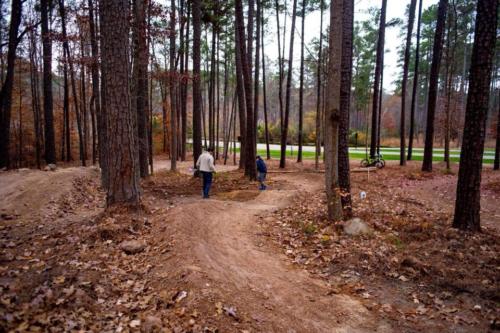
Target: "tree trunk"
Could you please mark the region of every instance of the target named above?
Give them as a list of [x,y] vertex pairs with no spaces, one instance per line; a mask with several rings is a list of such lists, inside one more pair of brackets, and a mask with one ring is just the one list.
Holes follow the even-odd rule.
[[[63,94],[63,105],[64,123],[64,127],[63,136],[65,139],[65,146],[66,150],[65,159],[68,162],[73,160],[71,150],[71,139],[70,122],[71,124],[70,116],[69,93],[68,69],[66,56],[66,52],[63,50]],[[63,24],[66,21],[62,21]],[[65,30],[65,28],[62,29]]]
[[185,11],[185,0],[179,0],[179,48],[178,52],[179,64],[179,76],[177,100],[178,100],[178,121],[177,125],[178,129],[178,158],[184,161],[183,156],[183,143],[182,124],[183,120],[184,96],[184,90],[185,86],[184,82],[185,68],[185,47],[184,43],[185,37],[185,17],[184,19]]
[[[464,118],[466,105],[466,100],[467,70],[468,47],[469,42],[466,37],[464,46],[463,57],[463,63],[458,98],[458,103],[460,106],[460,119]],[[461,139],[459,131],[457,141],[457,148],[460,148]]]
[[[85,64],[81,60],[80,67],[80,93],[81,99],[80,97],[81,104],[80,108],[82,111],[82,129],[83,137],[82,135],[83,147],[83,160],[86,162],[88,159],[88,138],[89,134],[88,127],[88,118],[86,92],[85,69]],[[83,34],[81,30],[79,31],[80,39],[80,55],[83,60],[86,57],[83,39]]]
[[379,31],[377,46],[376,61],[373,93],[372,106],[372,127],[371,132],[370,155],[373,159],[377,152],[377,146],[380,130],[378,124],[381,111],[379,96],[381,90],[383,90],[381,79],[383,68],[383,62],[385,39],[386,12],[387,4],[387,0],[382,0],[382,4],[380,16]]
[[383,102],[383,90],[384,68],[384,54],[382,54],[381,61],[380,85],[380,91],[378,96],[379,100],[378,104],[379,108],[377,124],[377,132],[376,149],[376,153],[379,157],[380,155],[381,139],[381,125],[383,110],[382,106]]
[[332,0],[330,10],[329,53],[327,84],[327,88],[329,92],[326,103],[325,144],[325,180],[328,211],[328,215],[329,219],[334,221],[342,219],[342,208],[338,178],[339,178],[338,157],[340,115],[341,99],[341,65],[343,42],[342,44],[343,28],[343,14],[344,0]]
[[[494,161],[494,165],[493,169],[495,170],[499,170],[500,168],[500,104],[499,102],[498,113],[497,125],[496,138],[496,144]],[[500,99],[500,93],[499,95],[499,101]]]
[[228,120],[228,126],[226,136],[224,140],[225,140],[224,151],[224,165],[228,164],[227,163],[228,155],[230,148],[231,132],[233,125],[233,115],[235,111],[236,94],[233,95],[233,100],[231,109]]
[[182,103],[181,112],[182,116],[181,133],[182,138],[181,143],[181,160],[184,161],[186,160],[187,129],[187,97],[188,87],[187,80],[189,64],[189,51],[190,21],[191,1],[187,1],[187,11],[186,32],[185,36],[186,36],[185,46],[183,51],[185,57],[184,64],[184,76],[182,82]]
[[292,91],[291,87],[292,83],[293,61],[293,50],[295,30],[296,14],[297,0],[293,0],[292,18],[291,27],[288,66],[288,70],[286,88],[285,112],[282,131],[281,136],[281,151],[279,168],[285,168],[286,164],[286,152],[288,136],[288,128],[289,118],[291,106],[291,95]]
[[148,155],[149,153],[149,143],[147,125],[147,118],[148,112],[147,108],[148,88],[147,78],[148,64],[148,56],[146,24],[146,10],[147,2],[142,0],[133,0],[133,28],[132,32],[133,36],[133,71],[132,75],[133,79],[132,110],[137,114],[137,122],[139,149],[139,158],[140,176],[145,177],[149,175]]
[[107,163],[107,170],[109,182],[107,189],[107,207],[119,203],[126,203],[136,207],[140,201],[140,190],[139,159],[136,116],[130,104],[129,52],[129,5],[127,0],[100,0],[100,7],[101,39],[103,81],[105,89],[104,106],[107,116],[106,123],[107,139],[105,143],[108,156]]
[[193,31],[193,87],[192,85],[193,93],[193,154],[194,164],[195,168],[198,157],[201,155],[202,146],[201,137],[202,126],[201,119],[201,93],[200,86],[201,78],[200,63],[201,41],[201,0],[192,0],[192,7]]
[[41,0],[40,4],[41,14],[43,61],[43,81],[44,103],[45,142],[45,160],[47,164],[53,164],[56,162],[54,129],[53,118],[52,75],[52,49],[51,32],[49,26],[49,0]]
[[264,47],[264,16],[262,11],[261,16],[261,25],[262,23],[261,32],[262,55],[262,65],[263,87],[263,98],[265,130],[266,153],[266,156],[268,160],[271,158],[270,153],[269,139],[268,116],[267,99],[266,76],[265,54]]
[[[252,62],[245,49],[245,36],[244,27],[243,6],[241,0],[235,0],[236,30],[240,41],[239,46],[241,58],[241,70],[243,78],[246,112],[245,161],[245,175],[249,177],[252,180],[256,179],[256,169],[255,164],[256,148],[254,136],[255,131],[254,130],[253,102],[251,70]],[[248,36],[249,40],[248,39],[249,52],[251,52],[251,47],[253,34]],[[249,1],[249,11],[253,13],[253,1]]]
[[[236,112],[233,112],[233,165],[236,165],[236,127]],[[233,111],[236,106],[235,102],[233,105]],[[241,148],[240,149],[241,151]]]
[[412,95],[410,117],[409,142],[408,145],[408,153],[407,160],[411,160],[412,158],[413,143],[414,139],[415,125],[415,111],[418,106],[418,97],[417,93],[419,82],[419,73],[420,51],[420,40],[421,24],[422,6],[423,0],[419,0],[419,7],[417,27],[416,44],[415,56],[414,75],[413,80]]
[[89,14],[89,27],[92,59],[91,62],[92,88],[92,94],[93,108],[97,121],[97,133],[94,132],[94,136],[97,134],[97,138],[99,162],[101,166],[105,164],[104,152],[100,149],[105,139],[103,134],[104,132],[104,124],[102,123],[101,106],[101,101],[99,87],[99,71],[98,64],[99,58],[99,53],[97,41],[97,36],[95,26],[94,11],[93,0],[88,0]]
[[236,2],[236,8],[240,12],[236,12],[235,41],[236,75],[236,83],[238,103],[238,108],[240,127],[240,160],[239,167],[242,168],[247,164],[245,162],[246,158],[246,143],[247,145],[246,129],[247,125],[246,120],[246,115],[245,92],[243,74],[243,64],[245,61],[244,51],[245,47],[243,33],[239,33],[244,31],[244,26],[241,1]]
[[215,85],[216,77],[215,79],[216,63],[216,28],[214,24],[212,24],[211,52],[210,61],[209,83],[208,100],[209,111],[208,114],[208,128],[209,144],[210,148],[215,149],[215,101]]
[[439,73],[442,51],[444,32],[447,12],[448,0],[439,0],[437,21],[433,49],[431,70],[430,77],[428,97],[427,116],[426,133],[425,140],[424,155],[422,167],[422,171],[426,171],[428,172],[432,171],[433,152],[434,130],[434,124],[437,100]]
[[217,40],[216,63],[216,139],[215,152],[216,156],[216,160],[219,160],[219,150],[220,128],[220,55],[219,57],[220,51],[220,36],[217,32]]
[[82,166],[86,166],[86,162],[84,148],[83,119],[83,113],[78,102],[77,88],[73,64],[71,58],[71,56],[68,51],[67,56],[69,60],[70,66],[70,75],[74,107],[76,116],[77,124],[77,128],[79,140],[79,154]]
[[[207,125],[206,120],[206,105],[208,97],[203,98],[203,94],[202,97],[202,115],[203,133],[204,145],[205,149],[208,148],[207,140],[208,140],[206,125]],[[208,95],[209,93],[209,89],[203,87],[202,93]],[[205,73],[208,73],[208,65],[206,65],[205,68]],[[208,84],[205,82],[204,87]]]
[[[154,40],[150,33],[148,33],[148,50],[151,50],[150,61],[151,65],[151,69],[149,72],[149,97],[149,104],[148,130],[149,146],[149,159],[150,175],[154,174],[154,163],[153,158],[154,152],[153,141],[153,130],[155,119],[153,115],[153,94],[154,84],[152,71],[155,58],[154,49]],[[148,5],[148,31],[152,31],[151,30],[152,2],[150,1]]]
[[167,153],[168,137],[168,128],[167,124],[168,120],[167,109],[167,100],[166,91],[165,93],[166,88],[164,83],[160,83],[160,90],[162,102],[162,124],[163,132],[162,149],[163,153]]
[[[61,161],[65,161],[66,159],[65,155],[66,149],[65,151],[66,133],[66,124],[67,120],[66,119],[69,112],[70,111],[66,108],[67,104],[65,106],[65,98],[64,94],[68,91],[64,89],[64,83],[63,85],[63,114],[61,124],[61,157]],[[67,84],[67,72],[66,75],[66,80],[65,84]],[[63,70],[63,78],[64,76],[64,68]]]
[[170,148],[171,152],[171,170],[176,172],[177,152],[177,137],[178,139],[177,130],[177,121],[176,112],[177,108],[176,89],[177,81],[175,73],[176,73],[176,65],[175,61],[176,51],[175,45],[176,39],[176,31],[175,0],[171,0],[170,17],[170,80],[169,84],[170,88],[170,93],[171,125],[171,144]]
[[[279,5],[279,0],[275,0],[276,17],[277,29],[278,55],[279,82],[278,91],[279,103],[280,125],[280,131],[283,132],[283,97],[282,90],[284,75],[284,56],[281,55],[281,39],[280,32],[281,28],[280,27],[279,14],[280,10]],[[285,12],[286,10],[286,3],[285,5]],[[283,49],[284,51],[284,44]]]
[[261,40],[260,42],[261,34],[261,17],[262,15],[261,0],[256,0],[256,25],[255,44],[256,42],[255,51],[255,55],[254,88],[254,99],[253,103],[254,109],[253,116],[253,136],[254,140],[253,145],[257,146],[257,130],[259,107],[258,108],[259,100],[259,90],[260,52]]
[[[247,45],[245,50],[247,59],[247,67],[249,71],[249,79],[250,87],[249,91],[250,95],[248,100],[251,101],[253,106],[252,74],[253,50],[253,40],[255,36],[254,33],[254,20],[255,12],[254,14],[255,8],[254,10],[255,4],[255,0],[247,0],[248,5],[247,18],[247,24],[246,28],[247,30],[246,37],[246,41]],[[255,165],[254,161],[251,162]],[[253,107],[252,109],[252,115],[253,113]]]
[[343,0],[342,37],[341,81],[340,92],[340,113],[339,136],[338,166],[339,180],[339,184],[341,192],[341,199],[343,210],[343,214],[345,218],[352,218],[352,207],[351,190],[349,168],[349,132],[350,112],[351,90],[353,47],[354,0]]
[[460,161],[453,227],[471,231],[480,231],[480,189],[487,115],[488,111],[489,89],[491,81],[493,57],[495,49],[498,5],[498,0],[478,0],[476,21],[469,79],[469,92],[467,101],[463,140]]
[[444,156],[444,160],[446,164],[446,169],[450,171],[450,152],[451,110],[451,99],[453,87],[454,69],[454,64],[455,50],[457,42],[457,27],[456,8],[453,2],[454,13],[453,17],[455,22],[454,31],[455,31],[454,36],[453,46],[451,46],[451,35],[452,17],[451,12],[448,16],[447,39],[446,55],[445,92],[445,96],[446,100],[445,105],[445,139]]
[[304,40],[305,36],[305,11],[307,4],[307,0],[302,0],[302,7],[301,14],[302,18],[301,27],[301,47],[300,70],[300,75],[299,98],[299,112],[298,145],[298,149],[297,162],[300,163],[302,162],[302,155],[303,133],[303,117],[304,119],[303,112],[304,114],[303,107],[304,83],[304,52],[305,44]]
[[35,140],[35,156],[37,168],[40,169],[41,167],[40,155],[41,151],[41,144],[40,111],[39,88],[38,73],[39,73],[37,64],[38,62],[37,55],[36,42],[34,28],[29,32],[30,36],[29,46],[30,64],[30,76],[31,96],[31,100],[33,115],[33,120]]
[[230,132],[230,124],[228,130],[228,124],[230,120],[228,117],[228,107],[227,103],[228,101],[228,97],[229,75],[228,62],[229,55],[227,54],[228,46],[228,42],[227,27],[224,36],[225,34],[224,47],[224,60],[223,67],[224,71],[223,88],[223,112],[222,110],[223,118],[222,130],[223,144],[223,152],[224,166],[227,161],[227,157],[229,141],[229,136],[228,132]]
[[401,115],[400,124],[400,165],[402,166],[406,165],[406,108],[407,86],[411,44],[412,34],[414,22],[415,13],[416,5],[416,0],[411,0],[409,11],[409,18],[408,22],[406,44],[404,56],[403,76],[402,83]]
[[[93,61],[96,67],[92,74],[97,76],[95,80],[92,81],[96,83],[95,91],[99,90],[99,94],[96,96],[96,112],[98,116],[99,163],[101,170],[101,184],[104,188],[108,188],[109,184],[108,162],[107,145],[107,123],[108,119],[104,100],[106,96],[106,90],[103,78],[104,74],[102,63],[98,68],[99,60],[99,48],[97,42],[97,38],[100,34],[100,27],[98,17],[99,17],[98,10],[95,8],[96,15],[94,27],[95,29],[91,42]],[[88,9],[94,11],[94,9],[91,2]],[[99,67],[101,72],[101,76],[99,76]],[[98,98],[100,103],[97,103]]]
[[318,170],[319,168],[319,160],[321,153],[321,115],[322,111],[321,94],[322,79],[321,81],[322,71],[322,54],[323,32],[323,20],[324,4],[324,0],[320,0],[320,10],[321,14],[320,21],[320,27],[319,46],[318,53],[317,70],[317,74],[316,115],[316,128],[315,151],[315,169]]
[[[7,61],[7,72],[0,93],[0,168],[10,168],[10,157],[9,153],[10,139],[10,124],[12,101],[12,94],[14,79],[14,74],[16,54],[16,50],[20,40],[18,38],[18,32],[22,15],[22,0],[12,0],[9,34]],[[52,158],[55,162],[55,149],[54,147]]]
[[90,101],[89,107],[90,109],[91,125],[92,133],[92,163],[94,166],[97,162],[97,129],[96,116],[94,106],[94,95],[92,94]]
[[84,148],[84,137],[82,125],[83,120],[81,115],[80,110],[78,103],[78,96],[76,92],[76,82],[74,72],[73,61],[71,57],[67,34],[66,31],[66,20],[65,7],[64,0],[59,0],[59,7],[62,24],[63,50],[64,55],[64,59],[68,62],[69,66],[69,70],[72,89],[73,100],[76,118],[77,122],[77,126],[79,139],[79,147],[80,157],[83,167],[86,163]]

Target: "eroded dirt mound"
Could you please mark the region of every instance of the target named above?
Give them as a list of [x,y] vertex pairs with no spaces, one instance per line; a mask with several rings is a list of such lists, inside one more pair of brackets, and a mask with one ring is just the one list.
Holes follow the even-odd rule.
[[[90,179],[96,179],[99,174],[98,168],[71,167],[54,171],[44,172],[37,170],[22,169],[18,171],[14,171],[4,172],[0,174],[0,212],[5,215],[28,217],[38,215],[49,214],[51,210],[57,210],[57,205],[64,205],[64,200],[74,207],[67,207],[73,209],[78,207],[84,202],[81,200],[77,201],[73,198],[68,196],[77,196],[85,190],[84,187],[93,187],[96,191],[99,185],[87,182]],[[72,190],[79,187],[82,191]]]

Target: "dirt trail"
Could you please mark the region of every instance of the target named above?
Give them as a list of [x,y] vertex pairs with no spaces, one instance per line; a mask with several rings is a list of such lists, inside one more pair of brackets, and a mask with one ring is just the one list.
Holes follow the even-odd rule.
[[[244,202],[225,201],[214,199],[209,200],[187,199],[171,212],[174,224],[181,235],[176,236],[188,240],[183,244],[191,244],[183,249],[185,258],[191,258],[192,262],[205,276],[206,280],[221,294],[231,297],[238,310],[248,314],[256,324],[256,331],[289,332],[387,332],[392,331],[387,324],[377,324],[370,312],[355,299],[345,295],[329,295],[329,288],[321,281],[310,277],[307,272],[293,266],[279,250],[271,245],[262,243],[257,233],[256,225],[257,215],[286,206],[297,190],[315,191],[321,182],[317,179],[310,182],[295,175],[274,176],[292,183],[296,189],[284,191],[271,190],[262,193],[252,200]],[[316,178],[316,174],[308,177]]]

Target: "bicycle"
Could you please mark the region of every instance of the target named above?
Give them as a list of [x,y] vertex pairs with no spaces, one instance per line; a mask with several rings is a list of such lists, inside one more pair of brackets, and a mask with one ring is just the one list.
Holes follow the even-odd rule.
[[371,157],[366,158],[361,161],[361,167],[376,167],[377,169],[381,169],[385,167],[385,162],[381,155],[375,155],[373,158]]

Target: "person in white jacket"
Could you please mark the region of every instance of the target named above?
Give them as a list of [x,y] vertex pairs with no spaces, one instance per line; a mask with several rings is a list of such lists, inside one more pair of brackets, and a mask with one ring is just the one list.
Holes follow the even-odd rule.
[[208,200],[210,188],[212,183],[213,175],[216,171],[214,164],[213,148],[209,148],[201,154],[198,159],[196,165],[197,169],[201,172],[203,181],[203,198]]

